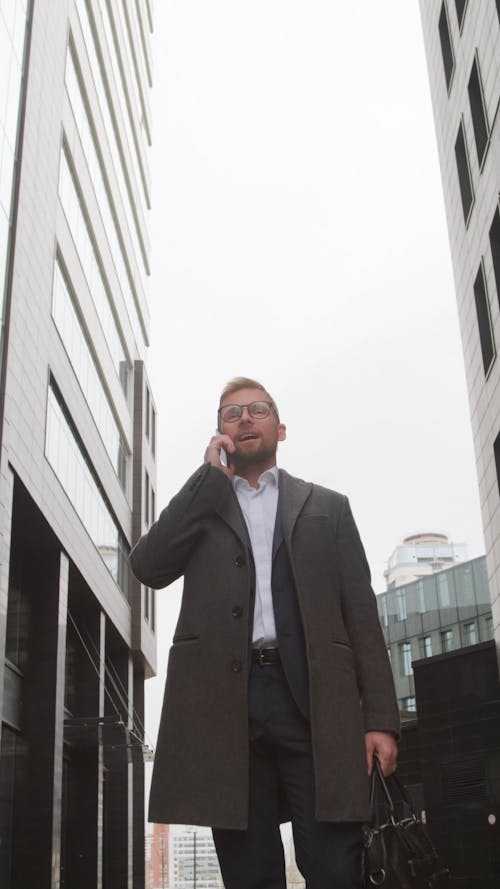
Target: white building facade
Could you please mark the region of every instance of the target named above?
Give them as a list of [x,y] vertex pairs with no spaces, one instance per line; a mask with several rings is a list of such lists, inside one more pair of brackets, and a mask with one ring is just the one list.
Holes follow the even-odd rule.
[[465,544],[451,542],[445,534],[434,532],[422,532],[406,536],[400,544],[396,546],[388,561],[388,565],[384,575],[386,579],[387,589],[392,589],[449,567],[467,558],[467,549]]
[[500,1],[493,0],[420,0],[421,15],[436,129],[467,382],[496,639],[500,650],[500,363],[498,353],[500,346],[500,221],[499,200],[500,178]]
[[170,848],[169,852],[170,866],[170,889],[217,889],[224,889],[211,829],[205,827],[179,826],[170,827]]
[[156,415],[146,367],[150,323],[147,296],[149,265],[148,215],[151,197],[149,176],[152,0],[12,0],[0,3],[0,772],[0,884],[3,889],[102,889],[144,889],[144,680],[155,672],[156,650],[154,594],[131,577],[127,553],[154,517],[156,477]]

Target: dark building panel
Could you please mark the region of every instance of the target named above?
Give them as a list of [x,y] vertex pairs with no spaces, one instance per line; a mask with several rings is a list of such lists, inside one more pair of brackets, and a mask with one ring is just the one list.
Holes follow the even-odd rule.
[[426,813],[434,841],[452,870],[452,889],[497,889],[500,879],[500,749],[500,690],[494,642],[486,642],[461,650],[414,663],[415,687],[417,697],[420,762]]

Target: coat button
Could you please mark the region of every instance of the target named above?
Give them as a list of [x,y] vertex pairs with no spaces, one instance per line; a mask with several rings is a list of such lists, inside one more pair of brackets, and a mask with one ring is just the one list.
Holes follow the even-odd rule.
[[233,660],[231,666],[232,673],[233,672],[238,673],[242,671],[242,664],[240,660]]
[[234,606],[232,610],[232,614],[233,618],[239,618],[241,617],[243,613],[243,609],[239,606]]
[[235,563],[236,567],[240,568],[244,566],[245,564],[245,560],[243,556],[242,555],[238,555],[235,559]]

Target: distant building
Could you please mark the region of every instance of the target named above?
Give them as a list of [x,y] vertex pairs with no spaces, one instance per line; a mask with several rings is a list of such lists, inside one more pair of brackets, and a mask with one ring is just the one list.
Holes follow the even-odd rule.
[[500,656],[500,365],[498,354],[500,346],[500,76],[500,0],[460,0],[419,0],[437,139],[461,334],[475,452],[497,650]]
[[169,854],[170,826],[167,824],[155,824],[153,826],[153,832],[150,839],[149,860],[150,884],[149,889],[166,889],[170,886],[169,877]]
[[144,889],[152,889],[153,886],[152,877],[151,846],[152,846],[152,833],[146,833],[145,838],[145,872]]
[[485,557],[483,556],[379,594],[377,598],[377,605],[391,663],[400,711],[415,714],[416,706],[412,662],[417,660],[493,639],[493,622]]
[[453,544],[446,535],[434,532],[422,532],[407,536],[394,550],[388,561],[388,566],[384,574],[388,590],[397,587],[450,566],[467,558],[467,549],[465,544]]
[[170,889],[195,889],[224,889],[210,827],[176,826],[170,827]]

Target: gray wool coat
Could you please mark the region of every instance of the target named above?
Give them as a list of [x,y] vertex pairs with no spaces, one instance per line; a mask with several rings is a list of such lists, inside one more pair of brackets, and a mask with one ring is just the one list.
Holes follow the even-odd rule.
[[[152,781],[149,816],[153,822],[186,823],[240,829],[247,827],[249,755],[247,703],[252,604],[252,561],[245,526],[230,479],[217,469],[206,463],[196,471],[130,553],[133,572],[144,585],[160,589],[184,574],[184,588],[180,614],[169,657],[166,685]],[[310,680],[311,729],[316,785],[316,817],[328,821],[365,821],[368,817],[368,788],[364,732],[371,730],[399,732],[399,717],[393,681],[364,552],[346,496],[303,481],[280,471],[283,532],[295,580],[304,629]]]

